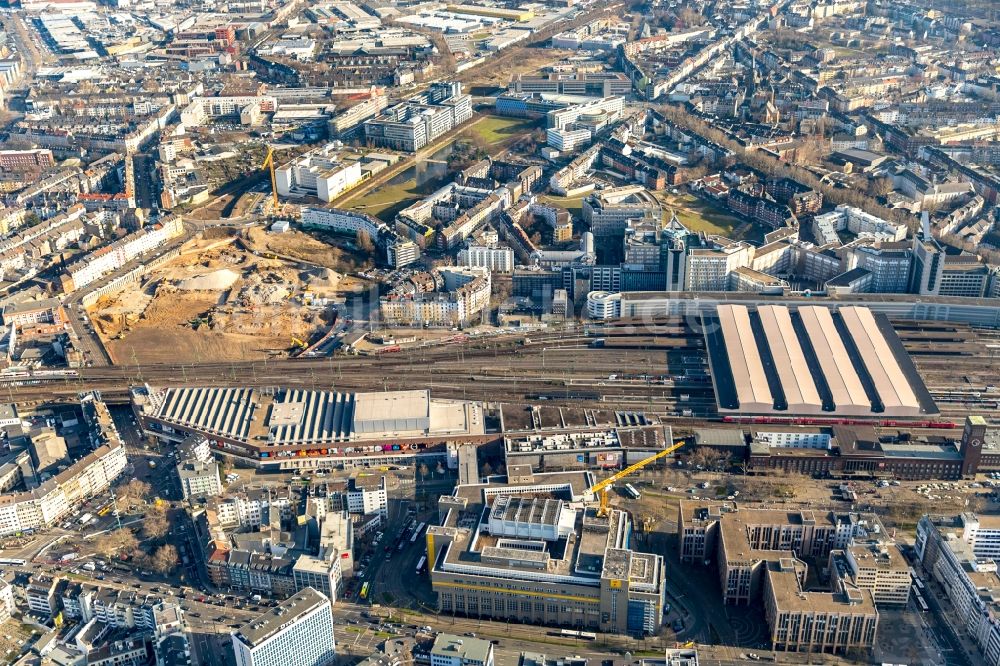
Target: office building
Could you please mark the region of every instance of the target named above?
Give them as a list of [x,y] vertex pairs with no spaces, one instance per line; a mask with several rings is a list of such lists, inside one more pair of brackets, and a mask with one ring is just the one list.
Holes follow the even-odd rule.
[[576,508],[594,481],[589,471],[535,474],[525,465],[516,465],[508,469],[508,483],[460,484],[451,495],[439,498],[440,525],[427,528],[429,572],[441,614],[491,617],[495,620],[511,619],[528,624],[574,627],[594,631],[655,635],[663,622],[665,586],[662,556],[634,551],[630,546],[632,523],[628,514],[617,509],[600,516],[595,508]]
[[876,521],[853,514],[737,508],[733,505],[712,503],[703,505],[686,501],[680,503],[678,514],[679,553],[682,562],[706,565],[715,561],[725,604],[745,605],[763,599],[770,642],[776,651],[845,653],[850,650],[870,650],[874,644],[879,618],[872,591],[855,585],[848,577],[831,577],[831,590],[807,590],[808,566],[802,558],[815,558],[825,562],[833,549],[843,549],[852,545],[854,537]]
[[838,584],[838,579],[844,579],[857,588],[871,591],[875,604],[879,607],[905,607],[909,600],[911,584],[910,566],[895,543],[872,539],[866,542],[857,542],[843,550],[835,550],[830,553],[828,570],[831,577],[831,588],[835,589]]
[[434,84],[425,92],[399,104],[387,108],[373,118],[364,123],[365,138],[369,145],[414,152],[472,118],[471,96],[461,93],[461,84],[457,82],[440,82]]
[[466,636],[459,636],[445,633],[437,634],[430,652],[430,666],[493,666],[494,660],[494,654],[493,645],[490,641]]
[[362,181],[361,161],[343,161],[338,158],[335,148],[332,144],[324,148],[299,157],[275,169],[277,192],[280,196],[314,196],[325,202],[330,202]]
[[661,218],[661,209],[659,203],[639,184],[598,191],[585,199],[582,206],[582,215],[584,222],[590,226],[590,230],[595,237],[624,235],[627,220],[647,219],[657,221]]
[[385,520],[388,514],[388,508],[386,484],[386,477],[366,475],[350,479],[348,486],[344,494],[344,508],[351,514],[359,514],[365,516],[379,513]]
[[327,597],[312,588],[305,588],[246,624],[232,634],[232,643],[237,666],[289,666],[296,664],[315,666],[331,666],[336,663],[336,656],[331,602]]
[[949,613],[950,623],[960,633],[974,642],[983,663],[992,666],[1000,664],[1000,580],[997,563],[1000,553],[1000,520],[995,516],[980,516],[969,512],[952,517],[923,516],[918,523],[915,550],[926,574],[941,585],[951,607]]

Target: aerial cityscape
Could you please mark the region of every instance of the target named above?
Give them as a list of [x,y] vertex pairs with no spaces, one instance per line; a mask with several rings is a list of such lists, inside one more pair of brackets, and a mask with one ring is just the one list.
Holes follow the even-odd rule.
[[729,666],[758,663],[1000,666],[1000,3],[996,0],[226,0],[0,0],[0,664],[32,666]]

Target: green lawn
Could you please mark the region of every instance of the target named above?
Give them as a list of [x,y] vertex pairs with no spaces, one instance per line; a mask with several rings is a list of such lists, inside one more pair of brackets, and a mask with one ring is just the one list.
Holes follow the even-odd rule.
[[582,202],[590,193],[585,194],[573,197],[567,197],[548,194],[538,196],[538,201],[541,203],[564,208],[571,212],[579,220],[582,216]]
[[693,232],[702,232],[732,237],[738,228],[745,225],[745,221],[690,194],[682,194],[674,195],[663,192],[659,197],[666,207],[665,216],[665,221],[670,220],[670,211],[674,212],[681,223]]
[[488,115],[469,129],[469,133],[479,136],[490,145],[501,143],[517,135],[532,131],[537,125],[537,120]]
[[413,204],[440,187],[440,183],[435,178],[417,186],[415,178],[396,184],[384,184],[368,192],[362,197],[352,200],[349,204],[349,209],[361,211],[387,222],[391,222],[398,212]]

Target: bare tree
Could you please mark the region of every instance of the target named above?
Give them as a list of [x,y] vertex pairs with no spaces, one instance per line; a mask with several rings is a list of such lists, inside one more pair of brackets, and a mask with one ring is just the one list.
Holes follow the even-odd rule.
[[138,548],[138,540],[130,529],[119,529],[100,536],[95,541],[95,550],[102,556],[109,557],[134,554]]
[[178,564],[178,552],[175,546],[171,544],[165,544],[156,550],[149,560],[150,566],[156,571],[160,573],[166,573],[172,570]]
[[363,251],[370,254],[374,249],[374,245],[369,233],[363,229],[359,229],[356,235],[356,242],[359,248]]

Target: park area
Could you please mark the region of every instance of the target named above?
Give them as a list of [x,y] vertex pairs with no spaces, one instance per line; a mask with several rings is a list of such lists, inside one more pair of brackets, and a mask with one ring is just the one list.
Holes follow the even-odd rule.
[[678,220],[692,232],[701,233],[716,234],[736,239],[755,240],[752,224],[725,210],[688,193],[680,192],[676,194],[667,190],[654,193],[665,207],[665,220],[669,220],[671,213],[676,214]]
[[450,180],[452,176],[449,160],[456,153],[464,154],[479,148],[493,155],[532,133],[538,127],[538,120],[506,117],[486,114],[475,118],[449,140],[424,149],[413,159],[402,162],[405,167],[387,180],[364,191],[360,188],[357,194],[348,195],[339,205],[366,213],[387,222],[392,222],[397,213],[432,193]]

